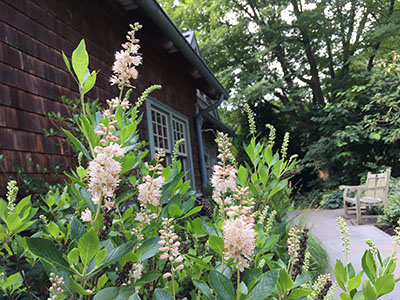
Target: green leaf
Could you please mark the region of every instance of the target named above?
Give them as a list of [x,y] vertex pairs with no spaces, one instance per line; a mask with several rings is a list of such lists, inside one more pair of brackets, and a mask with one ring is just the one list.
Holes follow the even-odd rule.
[[238,178],[239,180],[242,184],[243,185],[246,183],[248,175],[247,169],[241,165],[239,168],[238,172],[237,175],[238,173]]
[[55,223],[51,221],[47,226],[48,229],[50,234],[56,239],[58,237],[58,233],[60,232],[58,227]]
[[89,161],[93,160],[92,159],[92,158],[88,151],[82,143],[76,138],[67,130],[62,128],[63,132],[67,135],[68,138],[75,147],[77,151],[82,152]]
[[368,277],[371,282],[374,283],[377,277],[376,273],[377,269],[377,267],[373,256],[370,250],[366,250],[362,258],[362,266],[363,270]]
[[199,280],[192,279],[192,281],[195,287],[201,291],[204,296],[205,296],[207,300],[211,300],[215,298],[214,297],[211,290],[208,285],[208,284],[203,281]]
[[288,299],[293,299],[303,297],[308,295],[312,293],[312,290],[308,288],[300,288],[302,287],[291,290],[290,295],[289,293]]
[[0,217],[4,222],[7,217],[8,213],[8,209],[7,204],[4,200],[0,198]]
[[258,283],[251,290],[248,295],[248,299],[257,300],[261,300],[265,299],[272,293],[276,286],[278,281],[278,270],[270,270],[260,276]]
[[212,266],[208,263],[207,263],[200,259],[195,256],[194,256],[187,254],[184,256],[187,257],[187,258],[197,264],[195,265],[198,267],[206,268],[204,269],[211,270],[212,268]]
[[95,257],[96,265],[100,265],[104,260],[106,258],[107,252],[106,248],[103,248],[102,250],[97,253]]
[[99,266],[99,270],[111,264],[116,262],[122,258],[131,251],[136,244],[136,242],[134,241],[130,241],[127,243],[123,244],[120,246],[110,251],[107,251],[107,255],[105,259],[101,265]]
[[224,243],[222,238],[215,235],[211,235],[209,238],[208,243],[211,249],[212,249],[217,253],[221,255],[223,254],[224,250]]
[[122,127],[120,134],[120,137],[121,143],[125,143],[128,138],[134,134],[137,128],[137,122],[133,122],[126,126]]
[[287,271],[284,269],[280,269],[279,272],[278,289],[281,291],[286,292],[290,290],[294,285],[294,283]]
[[170,217],[175,219],[183,215],[184,210],[179,208],[179,206],[175,204],[170,204],[168,207],[168,212]]
[[85,82],[84,85],[83,93],[85,94],[92,89],[95,84],[96,80],[96,75],[97,75],[96,71],[92,71],[92,73],[88,77]]
[[89,62],[89,58],[86,49],[85,41],[81,39],[81,41],[75,50],[73,51],[72,56],[72,66],[80,84],[82,85],[84,81],[84,79],[85,73],[88,68]]
[[358,291],[354,294],[353,299],[354,300],[365,300],[365,298],[362,291],[363,290],[359,291]]
[[340,287],[344,290],[346,290],[345,285],[344,285],[346,281],[346,272],[343,263],[339,260],[337,260],[337,261],[334,268],[334,273],[337,281]]
[[98,252],[100,245],[99,239],[94,229],[95,228],[92,228],[80,238],[78,243],[78,247],[80,254],[81,259],[84,265],[87,266],[96,254]]
[[265,166],[261,166],[261,168],[259,168],[259,177],[261,181],[264,186],[267,184],[268,180],[268,175],[267,168]]
[[144,283],[148,283],[157,280],[161,275],[161,273],[160,272],[156,270],[153,270],[148,272],[143,276],[142,277],[139,281]]
[[97,289],[101,289],[108,280],[108,278],[106,274],[104,274],[98,279],[97,284]]
[[109,287],[100,291],[94,296],[93,300],[101,300],[110,299],[114,299],[118,296],[119,288],[115,287]]
[[73,241],[74,240],[78,241],[86,232],[85,226],[75,217],[73,217],[70,224],[70,237]]
[[7,277],[5,285],[7,289],[8,288],[14,284],[19,278],[20,277],[20,273],[18,272],[16,273],[15,273]]
[[194,234],[199,234],[204,233],[205,229],[203,227],[203,223],[201,219],[200,218],[196,218],[196,219],[190,221],[190,223],[188,225],[188,230]]
[[348,283],[348,290],[351,291],[359,287],[361,283],[361,278],[360,274],[357,274],[357,275],[350,279]]
[[215,292],[221,299],[222,300],[233,300],[235,297],[234,289],[231,281],[221,273],[214,270],[211,270],[209,278],[209,282],[211,286]]
[[352,300],[351,296],[347,293],[345,292],[341,293],[340,296],[341,300]]
[[363,284],[362,291],[365,298],[365,299],[369,300],[373,300],[377,299],[377,295],[374,287],[373,287],[368,279],[366,279]]
[[385,294],[392,292],[395,286],[395,282],[394,275],[392,274],[387,274],[380,277],[376,280],[375,285],[377,296],[378,297],[379,297]]
[[33,254],[46,261],[61,271],[66,271],[70,273],[74,273],[74,271],[70,269],[67,260],[65,260],[59,252],[55,245],[49,240],[42,238],[27,238],[27,242],[29,249]]
[[160,246],[158,243],[160,240],[160,238],[158,237],[154,237],[149,239],[148,239],[143,243],[139,249],[140,250],[144,250],[141,254],[139,260],[140,262],[145,260],[154,256],[158,253],[158,248],[159,250]]
[[68,281],[69,283],[69,288],[74,291],[78,293],[78,295],[91,295],[93,294],[87,291],[79,284],[72,279],[72,276],[70,276]]
[[31,197],[30,195],[26,197],[19,201],[20,202],[16,205],[15,209],[18,214],[21,215],[22,212],[25,207],[30,206],[30,201]]
[[0,242],[4,240],[7,235],[6,229],[1,225],[0,226]]
[[73,76],[75,75],[73,74],[69,60],[63,51],[62,52],[62,56],[65,64],[68,70],[71,74]]
[[166,290],[157,288],[154,293],[153,296],[153,300],[172,300],[174,299],[172,295]]
[[199,206],[195,207],[192,209],[187,213],[183,216],[177,219],[178,220],[184,219],[188,217],[201,211],[202,207],[203,206]]
[[296,277],[295,282],[293,288],[296,288],[307,282],[311,281],[314,277],[314,272],[309,272],[303,272],[299,275]]
[[78,248],[74,248],[68,253],[67,258],[67,259],[70,265],[76,264],[74,263],[77,261],[79,257],[79,252]]

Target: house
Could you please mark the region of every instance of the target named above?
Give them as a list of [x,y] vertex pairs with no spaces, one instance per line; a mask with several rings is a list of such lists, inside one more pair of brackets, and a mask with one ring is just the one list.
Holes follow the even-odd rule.
[[71,100],[79,96],[76,84],[68,73],[61,55],[61,50],[70,55],[81,39],[85,39],[90,58],[89,69],[100,70],[96,86],[88,95],[91,99],[109,99],[118,95],[118,88],[108,85],[115,51],[119,50],[131,23],[138,22],[144,26],[136,35],[140,40],[143,63],[139,68],[139,77],[135,82],[134,99],[147,87],[153,84],[161,84],[163,89],[153,93],[143,109],[145,113],[139,129],[142,139],[148,141],[152,156],[157,147],[171,152],[175,141],[181,138],[186,139],[179,154],[196,190],[201,193],[207,185],[211,167],[216,161],[217,150],[214,140],[216,130],[234,133],[219,120],[216,109],[229,95],[201,57],[193,31],[183,35],[155,0],[25,0],[21,1],[0,0],[0,154],[7,158],[0,164],[0,186],[3,192],[8,176],[16,176],[19,166],[31,176],[41,176],[34,165],[38,164],[50,170],[60,164],[68,168],[74,160],[68,146],[64,143],[62,134],[46,137],[43,130],[49,130],[55,126],[46,114],[51,111],[65,115],[69,113],[59,97],[64,95]]

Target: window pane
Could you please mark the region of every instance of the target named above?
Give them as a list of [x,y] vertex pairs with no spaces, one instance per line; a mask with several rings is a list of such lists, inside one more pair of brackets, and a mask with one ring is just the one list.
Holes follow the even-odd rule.
[[153,137],[154,145],[156,148],[160,148],[167,152],[169,152],[170,149],[169,145],[168,126],[167,119],[167,115],[158,110],[152,109],[151,114],[152,118],[153,132]]

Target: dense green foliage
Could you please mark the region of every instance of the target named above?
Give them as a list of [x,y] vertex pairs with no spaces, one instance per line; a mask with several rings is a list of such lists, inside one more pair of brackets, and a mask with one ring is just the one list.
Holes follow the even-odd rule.
[[[251,0],[220,0],[216,1],[198,0],[162,0],[163,6],[182,30],[195,30],[200,44],[202,55],[226,87],[230,90],[231,100],[222,114],[224,120],[234,128],[239,136],[238,144],[249,138],[245,119],[242,115],[242,103],[249,103],[256,114],[261,136],[269,134],[262,124],[271,123],[281,132],[290,131],[293,142],[288,153],[298,153],[302,159],[303,170],[300,185],[307,190],[311,188],[325,189],[335,187],[341,184],[355,184],[367,170],[376,171],[390,165],[394,177],[399,175],[398,128],[398,81],[391,56],[392,51],[398,49],[399,41],[397,34],[400,28],[399,2],[394,0],[367,1],[363,0],[329,0],[317,1],[281,0],[275,1]],[[326,181],[317,178],[319,170],[326,175]],[[239,149],[238,160],[242,161],[245,157]],[[389,61],[386,67],[379,65],[380,61]]]

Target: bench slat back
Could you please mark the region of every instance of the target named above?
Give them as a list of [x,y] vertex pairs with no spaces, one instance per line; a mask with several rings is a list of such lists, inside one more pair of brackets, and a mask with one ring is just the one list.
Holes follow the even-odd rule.
[[390,173],[391,169],[387,169],[386,172],[377,174],[373,174],[370,172],[368,172],[366,183],[366,186],[370,188],[377,187],[379,187],[379,189],[365,191],[365,197],[369,197],[378,198],[384,201],[386,200],[388,192],[389,186]]

